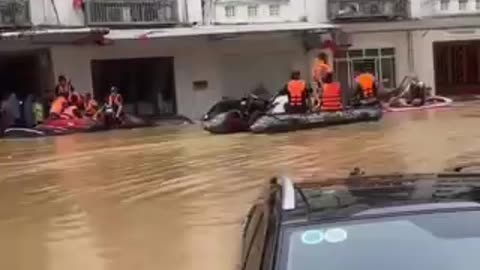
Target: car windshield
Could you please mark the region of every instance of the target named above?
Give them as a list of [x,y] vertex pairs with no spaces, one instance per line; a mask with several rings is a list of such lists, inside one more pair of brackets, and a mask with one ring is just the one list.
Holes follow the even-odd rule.
[[288,270],[366,270],[378,269],[399,270],[417,269],[426,270],[476,270],[480,264],[480,257],[477,252],[480,248],[480,211],[465,211],[461,212],[438,213],[415,215],[387,218],[378,218],[352,222],[289,228],[285,230],[283,239],[284,243],[280,263],[277,269]]

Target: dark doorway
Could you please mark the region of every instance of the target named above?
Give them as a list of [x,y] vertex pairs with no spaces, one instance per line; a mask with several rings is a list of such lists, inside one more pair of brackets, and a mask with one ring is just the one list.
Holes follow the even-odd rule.
[[15,93],[20,100],[24,99],[30,94],[45,98],[47,97],[54,85],[53,74],[49,52],[41,50],[43,51],[34,51],[10,53],[0,53],[0,80],[2,83],[2,87],[0,87],[0,97],[10,93]]
[[101,102],[105,101],[109,94],[109,89],[113,86],[118,87],[125,101],[125,111],[131,113],[138,115],[171,115],[176,113],[176,106],[174,76],[173,57],[163,57],[160,58],[122,59],[108,60],[93,60],[91,64],[95,98]]
[[480,41],[476,40],[472,40],[470,41],[439,42],[433,43],[434,57],[435,83],[437,95],[461,95],[480,94]]
[[53,92],[54,84],[53,71],[49,51],[47,50],[33,50],[31,51],[0,52],[0,80],[2,83],[0,89],[0,99],[9,103],[8,110],[3,107],[3,114],[4,119],[11,119],[6,122],[0,123],[3,127],[14,126],[30,127],[36,124],[34,117],[33,109],[34,101],[44,105],[44,114],[48,106],[49,102],[53,99]]

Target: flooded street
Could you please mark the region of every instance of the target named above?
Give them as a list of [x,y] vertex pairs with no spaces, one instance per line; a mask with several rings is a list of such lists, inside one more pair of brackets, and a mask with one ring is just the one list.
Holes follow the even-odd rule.
[[242,219],[261,190],[263,184],[273,175],[284,173],[299,181],[314,177],[346,176],[353,167],[360,167],[368,173],[409,172],[437,171],[460,162],[480,160],[480,103],[464,103],[453,108],[434,111],[387,114],[381,122],[352,125],[274,135],[260,135],[240,134],[225,136],[214,136],[202,131],[197,127],[182,127],[123,131],[30,140],[0,140],[0,269],[70,270],[83,269],[95,270],[158,269],[187,270],[233,270],[237,267]]

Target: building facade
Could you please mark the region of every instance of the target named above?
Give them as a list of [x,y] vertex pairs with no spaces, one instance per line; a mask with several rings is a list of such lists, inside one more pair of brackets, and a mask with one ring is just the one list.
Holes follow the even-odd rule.
[[[111,85],[119,87],[126,100],[126,110],[141,115],[178,113],[198,120],[209,107],[223,97],[242,97],[259,86],[273,92],[282,88],[292,69],[308,73],[311,54],[305,47],[305,37],[327,29],[330,25],[308,23],[306,17],[308,6],[301,0],[234,2],[195,0],[80,0],[65,1],[13,0],[0,0],[0,3],[12,3],[25,2],[28,8],[22,11],[26,21],[22,26],[15,22],[4,28],[0,49],[11,61],[5,66],[3,75],[9,82],[7,87],[23,96],[29,93],[52,97],[57,76],[66,75],[79,92],[93,92],[96,99],[104,100]],[[250,10],[250,16],[240,17],[245,7]],[[236,19],[225,16],[233,8]],[[28,75],[36,77],[26,82],[21,79]],[[254,17],[252,5],[258,8]],[[24,55],[28,60],[21,60],[20,55]]]
[[[456,94],[476,93],[480,75],[480,53],[476,45],[480,6],[476,0],[423,0],[419,1],[393,0],[141,0],[0,0],[0,58],[2,79],[6,89],[24,95],[29,93],[51,97],[58,75],[66,75],[79,92],[93,92],[98,100],[104,99],[111,85],[119,87],[127,102],[126,110],[142,115],[179,113],[197,120],[214,103],[223,97],[241,97],[259,86],[273,92],[279,90],[288,78],[291,70],[300,70],[308,79],[315,55],[322,51],[328,53],[335,68],[337,79],[351,87],[353,75],[360,70],[367,69],[376,74],[386,88],[395,88],[405,75],[415,73],[439,94]],[[325,47],[325,40],[333,40],[336,46]],[[332,35],[332,24],[343,31]]]
[[[393,87],[399,83],[405,75],[415,74],[433,88],[434,92],[441,95],[452,95],[479,94],[479,71],[480,59],[477,47],[479,36],[478,28],[480,21],[480,1],[472,0],[427,0],[411,1],[391,0],[383,1],[365,0],[361,1],[339,0],[329,0],[329,19],[341,26],[342,30],[348,33],[349,47],[344,51],[340,51],[336,60],[339,78],[347,83],[361,62],[371,66],[376,75],[381,79],[387,88]],[[389,56],[382,54],[382,50],[389,52]]]

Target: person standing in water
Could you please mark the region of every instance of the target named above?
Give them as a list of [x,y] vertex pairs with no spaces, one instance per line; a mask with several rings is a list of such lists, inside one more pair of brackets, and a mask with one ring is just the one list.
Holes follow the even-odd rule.
[[67,79],[64,75],[60,75],[58,78],[58,82],[56,87],[55,90],[55,96],[58,97],[63,93],[64,95],[65,93],[64,97],[69,98],[71,92],[72,92],[75,90],[70,81],[67,81]]
[[35,96],[33,102],[33,112],[35,125],[40,124],[43,122],[45,116],[44,113],[44,106],[41,101],[41,98],[37,96]]

